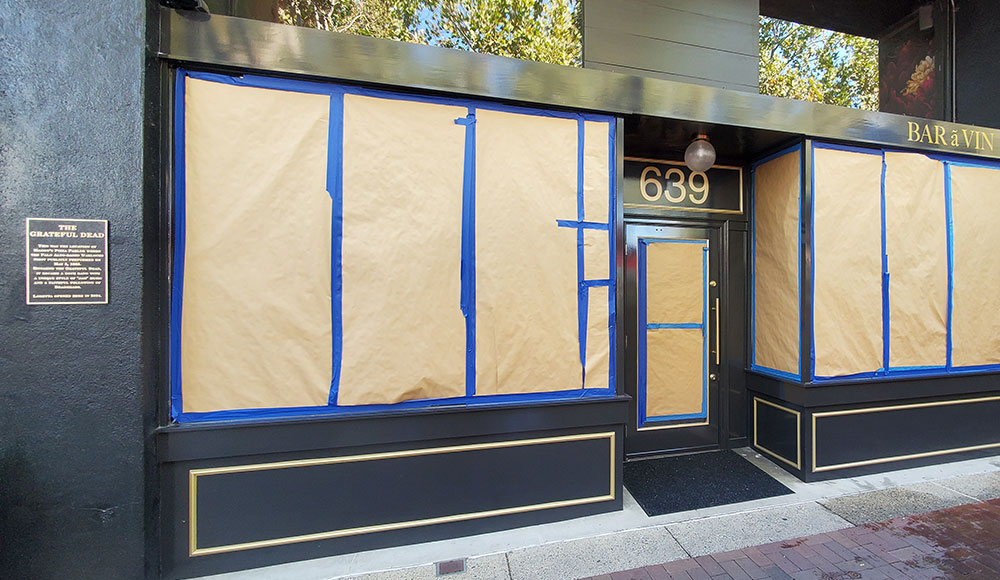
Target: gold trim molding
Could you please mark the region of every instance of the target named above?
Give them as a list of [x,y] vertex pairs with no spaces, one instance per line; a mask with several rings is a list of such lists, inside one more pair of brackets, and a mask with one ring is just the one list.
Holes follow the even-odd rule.
[[[802,446],[801,441],[801,416],[800,412],[755,396],[753,399],[753,446],[766,454],[796,469],[801,469]],[[794,462],[759,444],[757,434],[758,419],[757,415],[758,403],[762,403],[769,406],[794,415],[796,424],[796,458]]]
[[944,455],[948,454],[996,448],[1000,448],[1000,442],[956,448],[908,454],[823,466],[817,466],[817,419],[825,417],[873,413],[920,408],[987,402],[1000,401],[1000,396],[992,396],[966,399],[886,406],[812,413],[812,472],[820,472],[879,464]]
[[[334,538],[504,515],[616,500],[615,476],[616,472],[616,433],[605,432],[504,441],[366,454],[196,469],[189,470],[189,553],[192,557]],[[216,475],[278,469],[287,469],[438,454],[464,452],[481,450],[600,439],[607,439],[609,443],[609,489],[606,495],[550,502],[415,520],[372,525],[294,536],[204,548],[198,546],[197,492],[199,479]]]

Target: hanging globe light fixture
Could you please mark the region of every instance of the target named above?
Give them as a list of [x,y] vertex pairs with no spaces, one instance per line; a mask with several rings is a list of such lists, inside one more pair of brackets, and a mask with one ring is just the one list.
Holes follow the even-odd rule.
[[697,134],[695,138],[686,149],[684,155],[685,164],[693,171],[700,172],[704,172],[714,165],[716,158],[716,152],[712,144],[710,143],[706,134]]

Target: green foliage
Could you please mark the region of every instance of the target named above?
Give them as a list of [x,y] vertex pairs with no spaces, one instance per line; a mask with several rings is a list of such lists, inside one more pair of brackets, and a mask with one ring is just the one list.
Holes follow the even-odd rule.
[[580,0],[279,0],[279,19],[284,23],[321,29],[467,50],[522,59],[576,66],[581,65],[581,38],[578,24]]
[[872,39],[844,34],[762,16],[760,20],[760,93],[770,95],[870,110],[878,110],[878,42]]

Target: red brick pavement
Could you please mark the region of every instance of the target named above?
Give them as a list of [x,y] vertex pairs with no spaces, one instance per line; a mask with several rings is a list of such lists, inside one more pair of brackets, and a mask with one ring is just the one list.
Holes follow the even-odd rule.
[[599,576],[587,580],[849,580],[919,580],[967,578],[977,580],[1000,579],[1000,499],[997,499],[801,538]]

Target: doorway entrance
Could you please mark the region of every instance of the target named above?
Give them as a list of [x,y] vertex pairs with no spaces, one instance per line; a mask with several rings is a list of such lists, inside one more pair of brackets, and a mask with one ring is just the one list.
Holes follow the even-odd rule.
[[729,277],[724,275],[725,238],[723,224],[704,223],[696,225],[626,224],[626,317],[626,354],[627,358],[626,389],[633,399],[626,441],[626,453],[631,456],[708,450],[727,447],[729,374],[723,367],[729,359],[726,342],[728,294],[723,284]]

